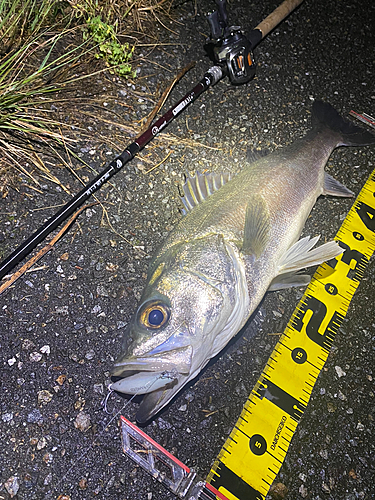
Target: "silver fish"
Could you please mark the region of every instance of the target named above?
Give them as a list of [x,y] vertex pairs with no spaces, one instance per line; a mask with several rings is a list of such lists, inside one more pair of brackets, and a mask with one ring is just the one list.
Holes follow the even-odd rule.
[[156,253],[150,264],[147,283],[137,311],[125,331],[122,346],[122,353],[115,363],[111,375],[118,379],[112,385],[112,389],[128,394],[145,394],[136,417],[139,423],[146,422],[168,403],[181,388],[198,374],[211,358],[215,356],[244,325],[267,291],[308,284],[310,277],[296,272],[335,257],[343,251],[336,242],[332,241],[313,249],[319,237],[298,240],[310,211],[320,195],[353,196],[352,192],[325,172],[324,167],[332,151],[339,146],[357,146],[375,143],[375,136],[344,120],[329,104],[315,100],[312,111],[312,128],[302,139],[244,166],[240,173],[232,178],[227,174],[196,175],[185,182],[183,202],[187,213]]

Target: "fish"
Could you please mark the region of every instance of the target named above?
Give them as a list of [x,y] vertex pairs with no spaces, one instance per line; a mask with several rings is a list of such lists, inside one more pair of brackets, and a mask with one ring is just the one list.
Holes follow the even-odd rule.
[[197,174],[187,179],[183,187],[184,216],[156,251],[150,263],[146,284],[136,312],[126,327],[121,346],[121,353],[112,366],[112,390],[131,395],[144,395],[136,415],[138,423],[143,424],[156,416],[188,382],[194,379],[211,359],[218,354],[243,327],[257,308],[267,291],[307,285],[311,278],[301,270],[337,257],[344,250],[333,240],[316,247],[319,236],[299,238],[312,208],[320,195],[351,197],[354,193],[327,173],[324,168],[333,150],[340,146],[359,146],[375,144],[375,135],[344,119],[330,104],[315,100],[312,106],[312,126],[305,136],[269,154],[253,153],[238,174],[220,173]]

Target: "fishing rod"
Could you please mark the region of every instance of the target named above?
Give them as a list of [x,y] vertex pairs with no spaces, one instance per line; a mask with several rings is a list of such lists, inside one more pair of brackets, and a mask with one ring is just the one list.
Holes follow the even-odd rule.
[[190,104],[196,100],[202,93],[226,76],[228,76],[232,84],[237,85],[246,83],[254,77],[256,68],[252,51],[263,38],[294,10],[304,0],[286,0],[256,27],[250,31],[246,36],[240,26],[229,26],[226,5],[226,0],[216,0],[217,10],[208,16],[211,34],[208,44],[216,64],[210,68],[196,86],[191,90],[133,142],[101,172],[25,241],[0,263],[0,280],[5,276],[41,242],[64,221],[70,217],[88,198],[117,173],[162,130]]

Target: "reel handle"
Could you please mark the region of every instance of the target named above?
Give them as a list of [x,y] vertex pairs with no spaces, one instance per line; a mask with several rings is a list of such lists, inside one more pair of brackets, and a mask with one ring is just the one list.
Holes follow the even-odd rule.
[[210,27],[211,33],[211,39],[217,42],[219,42],[223,36],[225,36],[228,26],[228,21],[226,5],[226,0],[215,0],[216,5],[218,10],[215,11],[207,16]]
[[253,78],[255,74],[255,63],[252,51],[257,44],[296,8],[304,1],[302,0],[286,0],[260,23],[245,36],[240,26],[228,26],[228,19],[226,7],[226,0],[215,0],[217,6],[217,10],[208,16],[211,32],[211,40],[208,42],[212,45],[214,59],[223,69],[225,68],[230,80],[234,84],[242,84],[247,82]]
[[219,14],[219,16],[222,22],[222,26],[224,29],[228,27],[228,20],[226,4],[226,0],[215,0],[215,2],[217,6]]

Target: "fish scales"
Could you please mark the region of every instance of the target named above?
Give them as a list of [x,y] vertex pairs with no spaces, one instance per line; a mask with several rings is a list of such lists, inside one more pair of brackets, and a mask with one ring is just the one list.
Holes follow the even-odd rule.
[[[240,241],[243,236],[246,208],[249,195],[259,193],[266,201],[269,208],[270,221],[278,240],[285,232],[285,224],[290,225],[292,219],[296,219],[296,230],[304,224],[305,214],[310,211],[317,198],[323,191],[324,172],[322,170],[337,142],[337,134],[332,134],[332,139],[330,147],[325,147],[323,153],[321,148],[322,138],[318,136],[299,140],[295,143],[253,163],[245,166],[241,172],[225,185],[199,205],[181,221],[175,229],[167,238],[163,245],[157,252],[153,260],[154,261],[171,246],[180,242],[202,237],[212,233],[223,234],[227,240]],[[315,158],[315,168],[306,169],[306,165],[311,164],[311,157]]]
[[241,171],[231,179],[228,174],[210,174],[188,179],[184,187],[186,214],[156,252],[150,264],[147,282],[137,311],[125,331],[121,353],[112,370],[114,381],[112,388],[124,393],[145,395],[137,413],[137,420],[143,424],[170,402],[180,389],[197,375],[212,357],[216,355],[243,326],[254,311],[267,291],[308,284],[309,276],[298,271],[336,257],[344,250],[335,242],[329,242],[314,248],[319,237],[298,239],[316,199],[321,195],[352,196],[353,192],[325,173],[324,168],[332,151],[339,145],[358,146],[375,143],[375,136],[346,121],[328,104],[314,101],[312,113],[313,128],[302,138],[283,148],[244,165]]

